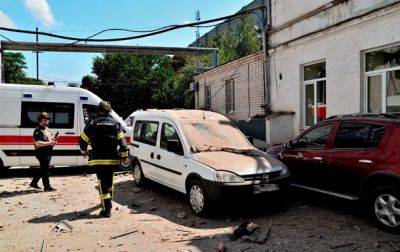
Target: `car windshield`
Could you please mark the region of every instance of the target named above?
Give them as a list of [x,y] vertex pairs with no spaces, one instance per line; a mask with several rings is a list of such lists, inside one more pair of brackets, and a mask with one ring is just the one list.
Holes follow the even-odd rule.
[[192,152],[218,151],[239,152],[237,153],[246,152],[252,150],[252,147],[247,140],[231,122],[227,120],[198,120],[182,120],[182,127],[188,140]]

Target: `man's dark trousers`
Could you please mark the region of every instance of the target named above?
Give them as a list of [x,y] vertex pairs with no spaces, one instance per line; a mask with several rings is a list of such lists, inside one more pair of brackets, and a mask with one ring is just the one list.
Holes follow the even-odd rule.
[[111,212],[112,206],[113,191],[114,191],[113,181],[114,171],[116,170],[116,166],[101,165],[97,165],[95,169],[99,184],[99,193],[100,201],[102,206],[102,210],[108,213]]
[[39,173],[34,176],[32,182],[30,183],[35,185],[39,182],[40,178],[42,178],[42,182],[45,189],[52,187],[50,186],[49,177],[49,168],[51,159],[51,155],[45,155],[41,156],[36,157],[39,161],[40,165],[40,169]]

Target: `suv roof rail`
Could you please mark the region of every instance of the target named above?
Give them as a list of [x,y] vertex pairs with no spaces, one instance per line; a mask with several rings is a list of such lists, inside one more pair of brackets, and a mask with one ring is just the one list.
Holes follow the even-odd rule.
[[384,113],[354,113],[352,114],[348,114],[336,115],[326,118],[326,120],[333,119],[345,118],[352,117],[361,117],[378,118],[383,118],[394,119],[398,119],[400,118],[392,114]]

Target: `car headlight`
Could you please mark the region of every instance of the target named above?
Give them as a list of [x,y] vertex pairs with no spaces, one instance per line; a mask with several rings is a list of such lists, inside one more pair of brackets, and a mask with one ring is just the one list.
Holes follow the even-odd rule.
[[236,183],[244,182],[244,180],[239,176],[234,173],[225,171],[216,171],[215,174],[215,181],[219,182]]
[[288,169],[286,165],[284,164],[282,164],[282,167],[281,176],[284,176],[288,174]]

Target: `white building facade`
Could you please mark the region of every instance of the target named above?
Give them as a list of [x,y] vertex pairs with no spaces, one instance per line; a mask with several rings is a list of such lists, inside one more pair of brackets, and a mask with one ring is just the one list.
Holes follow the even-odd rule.
[[[293,111],[292,131],[294,135],[323,119],[332,115],[354,113],[392,113],[400,115],[400,31],[400,1],[388,0],[358,0],[338,1],[308,0],[301,1],[281,0],[272,2],[272,30],[269,35],[269,45],[270,65],[269,70],[271,90],[271,111]],[[262,93],[254,96],[258,104],[251,103],[255,112],[247,113],[248,107],[235,104],[233,110],[224,110],[221,106],[213,108],[212,104],[225,104],[226,96],[214,96],[218,101],[211,99],[211,109],[224,114],[231,114],[235,120],[246,120],[247,114],[253,115],[260,113],[262,102],[259,97],[263,95],[262,71],[254,71],[261,79],[251,74],[249,78],[260,80],[255,84],[242,83],[240,74],[234,79],[234,99],[247,100],[243,93],[238,93],[243,87],[261,86],[253,89]],[[211,84],[211,96],[213,96],[213,85],[224,85],[226,80],[222,78],[232,69],[220,72],[218,68],[196,76],[199,86],[196,103],[201,108],[204,87]],[[249,99],[253,100],[251,87]],[[262,57],[259,67],[262,69]],[[228,101],[232,103],[230,96]]]

